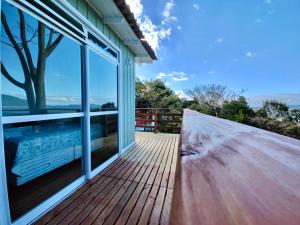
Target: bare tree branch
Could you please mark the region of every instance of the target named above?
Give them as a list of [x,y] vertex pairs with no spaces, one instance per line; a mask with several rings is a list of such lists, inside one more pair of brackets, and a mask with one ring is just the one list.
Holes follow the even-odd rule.
[[[44,70],[45,58],[46,58],[45,51],[45,25],[43,23],[39,22],[38,23],[38,52],[37,69],[37,73],[35,74],[41,74],[41,70],[42,72]],[[34,82],[36,82],[38,77],[33,77]]]
[[25,24],[25,20],[23,12],[19,9],[18,12],[19,12],[20,22],[20,35],[21,37],[22,45],[24,49],[27,60],[27,62],[31,72],[31,74],[33,74],[35,69],[32,58],[28,44],[26,36]]
[[2,39],[1,42],[2,43],[10,47],[14,48],[14,47],[11,43],[7,42]]
[[24,89],[24,84],[16,80],[10,75],[5,67],[1,61],[1,73],[12,83],[18,87]]
[[53,50],[57,47],[61,40],[62,40],[63,36],[64,35],[60,34],[59,35],[53,43],[48,47],[47,46],[46,53],[47,57],[51,54]]
[[45,48],[49,48],[52,42],[52,39],[54,34],[54,30],[52,29],[50,29],[50,32],[47,44],[47,47]]
[[2,24],[6,33],[14,48],[17,53],[21,63],[25,76],[29,76],[29,69],[28,69],[26,60],[23,54],[21,49],[16,41],[13,36],[7,22],[6,17],[3,11],[1,11],[1,16]]

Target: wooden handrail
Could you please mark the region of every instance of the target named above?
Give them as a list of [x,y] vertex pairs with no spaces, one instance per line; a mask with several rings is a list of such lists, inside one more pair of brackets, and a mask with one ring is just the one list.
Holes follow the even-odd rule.
[[[174,113],[177,111],[182,111],[180,110],[175,110],[171,111],[171,109],[161,108],[137,108],[136,111],[136,128],[144,128],[144,130],[149,129],[155,133],[162,131],[168,131],[173,133],[177,132],[176,133],[180,132],[181,126],[182,116],[182,112],[180,113]],[[165,110],[163,111],[169,110],[169,112],[163,112],[160,110]]]

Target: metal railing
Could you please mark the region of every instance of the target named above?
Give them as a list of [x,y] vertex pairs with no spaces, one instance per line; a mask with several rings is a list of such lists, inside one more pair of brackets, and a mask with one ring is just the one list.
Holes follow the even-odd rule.
[[135,120],[136,130],[141,131],[145,131],[157,133],[157,132],[174,133],[180,133],[181,127],[182,117],[183,113],[182,109],[157,108],[136,108],[136,118]]

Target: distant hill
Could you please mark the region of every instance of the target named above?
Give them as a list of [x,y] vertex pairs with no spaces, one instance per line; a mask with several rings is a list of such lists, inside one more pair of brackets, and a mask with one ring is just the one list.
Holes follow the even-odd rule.
[[[295,109],[300,109],[300,105],[288,105],[290,110]],[[256,111],[260,109],[262,107],[252,107],[252,109]]]
[[15,106],[26,107],[27,105],[27,101],[24,99],[23,99],[16,97],[8,95],[2,94],[2,105],[5,106]]
[[300,105],[289,105],[290,109],[300,109]]

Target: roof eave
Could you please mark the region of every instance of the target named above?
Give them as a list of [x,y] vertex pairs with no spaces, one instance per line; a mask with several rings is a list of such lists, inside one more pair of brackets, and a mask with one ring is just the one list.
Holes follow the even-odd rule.
[[134,54],[137,59],[137,62],[150,62],[157,59],[155,54],[148,42],[144,40],[144,36],[127,4],[126,5],[125,0],[86,0],[93,8],[98,14],[102,16],[104,23],[110,26],[113,31],[121,38],[125,45],[127,45]]

